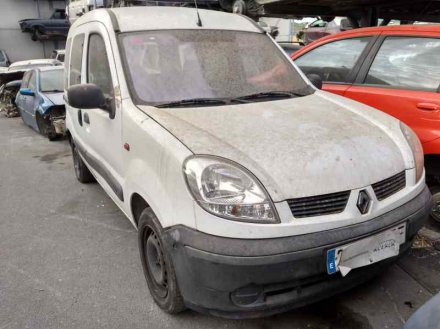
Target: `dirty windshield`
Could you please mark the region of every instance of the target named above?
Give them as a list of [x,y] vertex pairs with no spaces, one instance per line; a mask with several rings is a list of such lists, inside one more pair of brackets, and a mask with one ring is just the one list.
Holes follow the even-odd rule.
[[64,70],[60,69],[56,69],[58,70],[43,71],[41,72],[40,79],[41,91],[44,92],[62,92],[63,90],[63,76]]
[[128,33],[121,36],[124,49],[125,64],[129,72],[130,87],[135,100],[141,104],[158,105],[189,100],[235,100],[244,97],[246,102],[253,101],[252,95],[266,96],[276,98],[276,96],[297,97],[310,93],[310,89],[285,56],[265,34],[231,31],[221,31],[169,30]]

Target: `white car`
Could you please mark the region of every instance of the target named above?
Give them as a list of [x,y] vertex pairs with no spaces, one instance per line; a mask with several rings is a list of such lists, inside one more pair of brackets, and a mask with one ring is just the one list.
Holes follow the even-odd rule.
[[384,113],[345,98],[318,90],[297,68],[269,35],[247,17],[220,12],[171,7],[139,7],[95,10],[81,17],[71,28],[67,42],[65,73],[66,123],[78,181],[85,183],[97,180],[138,230],[140,253],[146,279],[152,296],[159,306],[167,312],[176,313],[186,307],[222,316],[251,317],[278,312],[328,297],[361,283],[381,271],[409,249],[417,232],[429,215],[432,198],[425,184],[422,147],[411,129]]
[[86,13],[90,11],[95,9],[104,7],[104,0],[69,0],[67,5],[66,8],[66,15],[69,19],[70,23],[72,24],[80,17]]
[[59,66],[63,65],[63,63],[55,59],[35,59],[31,60],[28,60],[15,62],[10,65],[8,69],[9,72],[22,71],[26,71],[35,68],[49,66]]

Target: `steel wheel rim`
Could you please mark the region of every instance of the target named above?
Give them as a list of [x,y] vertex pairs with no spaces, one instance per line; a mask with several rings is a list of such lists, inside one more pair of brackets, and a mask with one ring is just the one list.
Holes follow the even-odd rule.
[[144,256],[147,267],[148,272],[155,291],[161,298],[165,298],[168,293],[168,284],[166,267],[161,245],[158,237],[156,233],[152,230],[145,229],[144,238]]

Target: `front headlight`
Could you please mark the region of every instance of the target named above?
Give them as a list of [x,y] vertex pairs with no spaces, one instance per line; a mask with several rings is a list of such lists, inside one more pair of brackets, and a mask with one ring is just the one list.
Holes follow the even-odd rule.
[[412,129],[405,124],[400,121],[400,125],[402,132],[406,139],[412,151],[414,158],[416,173],[416,182],[418,182],[422,176],[424,167],[424,155],[423,148],[420,141],[417,136]]
[[264,188],[250,172],[236,164],[223,159],[212,157],[195,157],[189,159],[184,165],[184,172],[188,186],[193,196],[202,208],[215,215],[225,218],[233,220],[258,223],[276,223],[278,220],[274,206],[270,198]]

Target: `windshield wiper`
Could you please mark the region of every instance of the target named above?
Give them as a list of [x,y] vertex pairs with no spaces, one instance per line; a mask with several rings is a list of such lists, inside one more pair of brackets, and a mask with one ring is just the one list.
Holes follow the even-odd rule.
[[299,97],[306,96],[304,95],[306,94],[289,91],[271,91],[267,92],[262,92],[243,96],[235,98],[234,100],[248,100],[266,98],[272,98],[270,99],[277,98],[286,98]]
[[175,107],[182,107],[196,105],[206,105],[210,106],[219,105],[223,105],[227,103],[226,101],[222,99],[208,98],[195,98],[193,99],[185,99],[183,100],[164,103],[162,103],[154,105],[154,106],[158,108]]
[[41,92],[46,93],[50,93],[61,92],[65,92],[63,90],[59,90],[55,89],[53,90],[45,90]]

